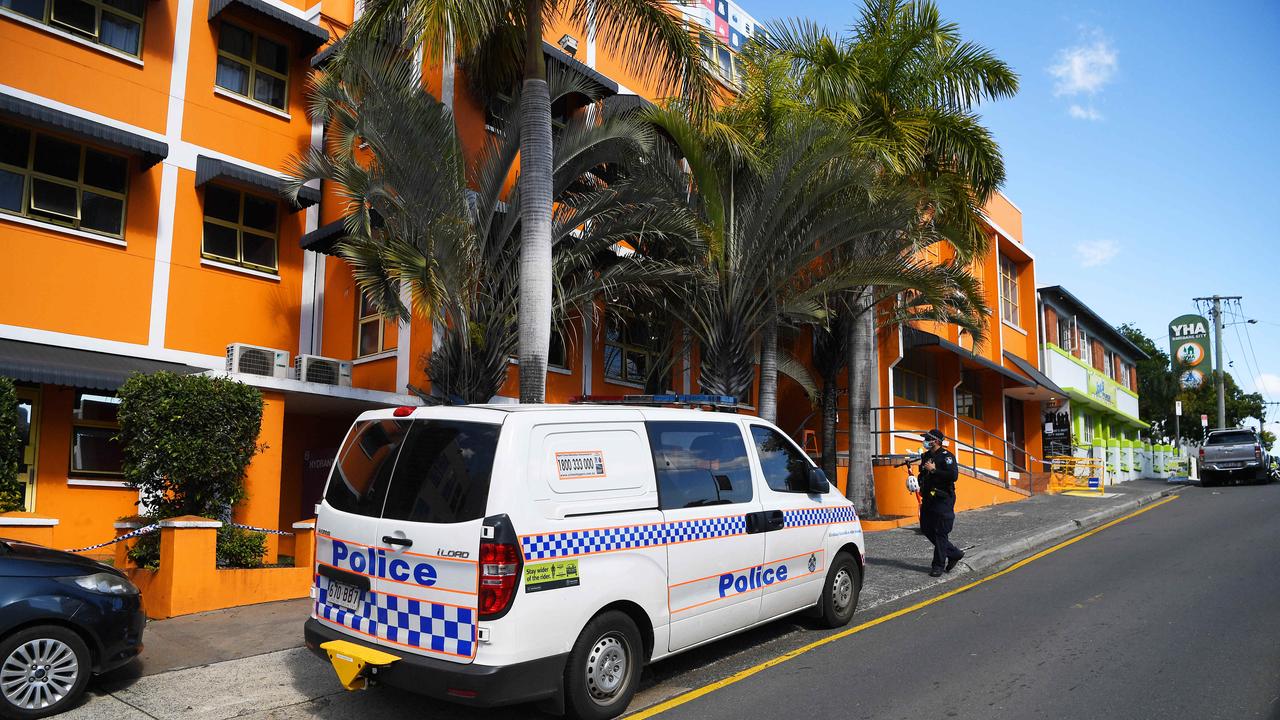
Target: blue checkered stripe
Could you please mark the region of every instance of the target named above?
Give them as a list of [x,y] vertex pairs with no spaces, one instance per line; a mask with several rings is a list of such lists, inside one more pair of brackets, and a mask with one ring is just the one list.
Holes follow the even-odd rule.
[[317,615],[326,620],[380,638],[422,650],[471,658],[475,653],[477,624],[475,610],[411,599],[370,591],[364,593],[362,608],[358,614],[327,603],[327,583],[320,583],[316,608]]
[[538,560],[591,554],[626,549],[640,549],[698,540],[706,540],[746,533],[746,516],[731,516],[665,523],[553,533],[521,537],[522,548],[526,560]]
[[856,516],[852,506],[840,506],[809,509],[784,511],[785,525],[788,528],[851,522],[855,520]]

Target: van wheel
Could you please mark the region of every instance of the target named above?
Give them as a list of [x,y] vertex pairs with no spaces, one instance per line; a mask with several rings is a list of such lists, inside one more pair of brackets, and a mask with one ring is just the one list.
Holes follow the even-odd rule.
[[853,558],[845,551],[837,554],[824,584],[818,607],[821,622],[825,627],[833,628],[844,626],[851,620],[856,608],[859,595],[858,580],[859,569]]
[[590,621],[576,640],[567,662],[565,679],[567,716],[580,720],[604,720],[617,717],[626,710],[636,691],[643,662],[643,645],[639,631],[630,617],[619,611],[608,611],[597,616]]
[[66,628],[50,624],[25,629],[0,641],[0,717],[22,719],[42,718],[62,712],[78,701],[90,678],[92,659],[88,648],[80,636]]

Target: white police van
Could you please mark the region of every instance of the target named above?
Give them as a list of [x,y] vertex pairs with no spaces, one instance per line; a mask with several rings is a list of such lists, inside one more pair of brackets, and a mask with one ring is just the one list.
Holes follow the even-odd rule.
[[307,647],[332,661],[345,686],[358,689],[371,680],[462,703],[486,706],[532,701],[579,718],[610,718],[624,712],[636,689],[642,665],[795,612],[812,608],[828,627],[846,624],[854,612],[862,581],[864,537],[854,510],[799,447],[773,425],[751,416],[664,407],[495,405],[366,411],[354,424],[339,451],[318,513],[313,608],[305,629]]

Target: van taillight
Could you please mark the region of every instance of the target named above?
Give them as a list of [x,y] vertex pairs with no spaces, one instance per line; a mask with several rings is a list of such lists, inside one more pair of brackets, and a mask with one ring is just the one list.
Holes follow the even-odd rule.
[[1205,456],[1205,450],[1202,446],[1199,450],[1199,458],[1203,460]]
[[502,615],[508,610],[516,594],[523,562],[519,547],[512,543],[481,542],[480,549],[480,568],[479,609],[480,619],[493,619]]
[[1255,457],[1258,461],[1262,459],[1262,449],[1260,445],[1255,445]]

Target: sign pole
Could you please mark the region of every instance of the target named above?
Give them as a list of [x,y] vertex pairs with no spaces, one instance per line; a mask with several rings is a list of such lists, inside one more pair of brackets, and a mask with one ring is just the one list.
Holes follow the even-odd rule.
[[1174,442],[1178,457],[1181,455],[1180,426],[1180,419],[1182,412],[1182,404],[1181,400],[1175,400],[1175,429]]

